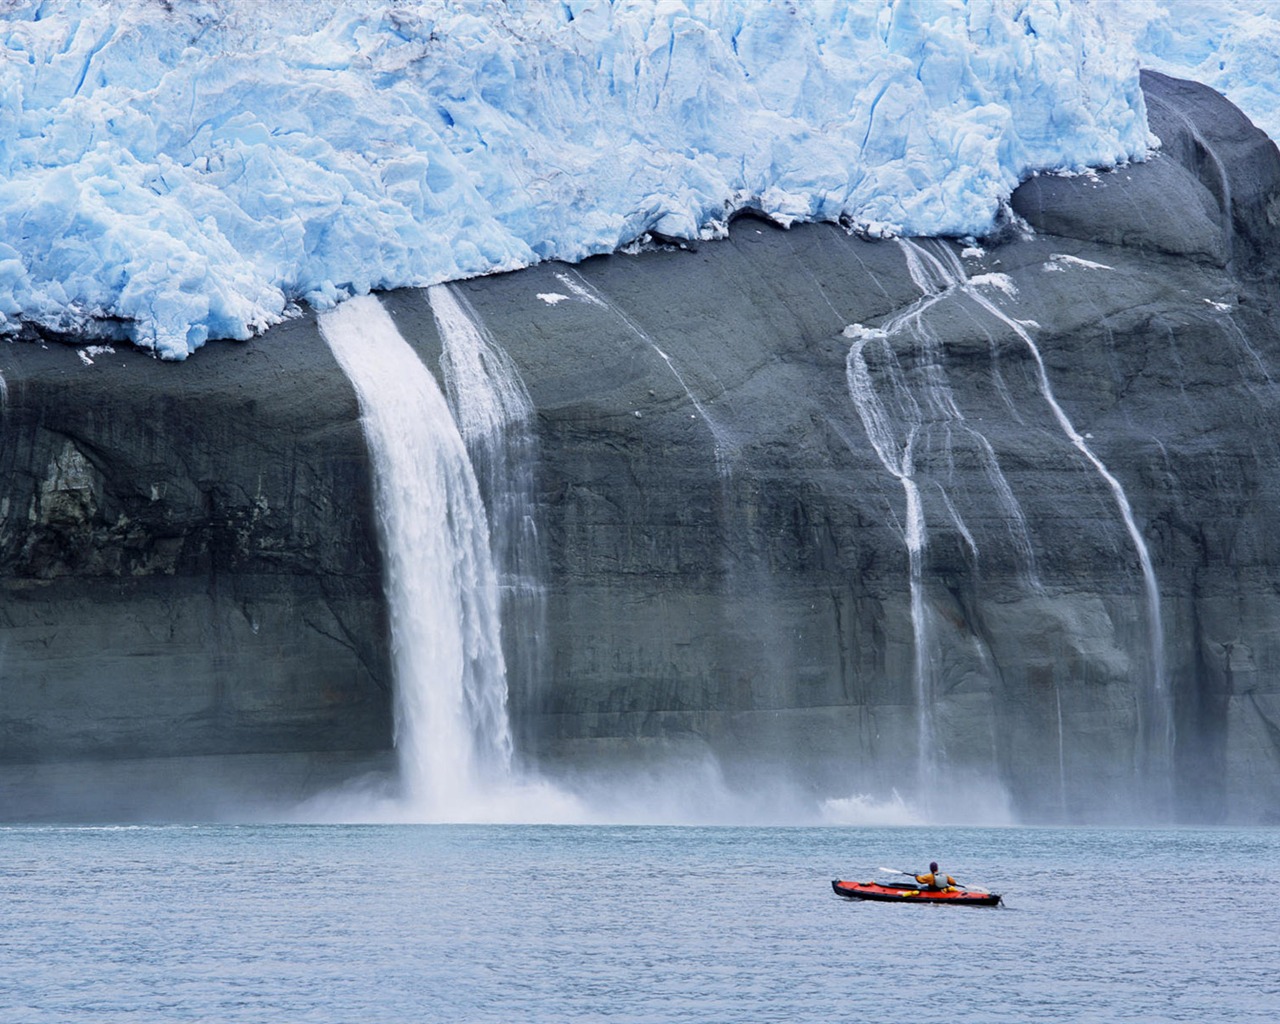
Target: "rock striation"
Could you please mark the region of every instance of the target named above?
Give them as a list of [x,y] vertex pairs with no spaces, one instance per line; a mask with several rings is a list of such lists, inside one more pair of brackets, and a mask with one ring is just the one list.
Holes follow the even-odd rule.
[[[1023,819],[1280,821],[1280,552],[1273,539],[1280,508],[1280,338],[1273,323],[1280,220],[1280,153],[1216,92],[1144,73],[1157,157],[1110,173],[1030,179],[1014,194],[1009,225],[982,245],[946,240],[866,241],[828,224],[790,229],[742,218],[724,241],[535,268],[453,284],[515,366],[536,409],[532,482],[545,608],[507,623],[511,715],[523,757],[549,771],[603,770],[680,751],[713,754],[724,775],[746,789],[785,784],[815,798],[898,792],[927,797],[937,818],[976,818],[1003,800]],[[7,396],[0,424],[0,817],[216,812],[219,793],[253,791],[281,802],[386,763],[390,742],[390,663],[369,472],[354,394],[307,316],[247,343],[213,344],[184,364],[31,340],[0,346]],[[426,293],[406,290],[383,297],[401,331],[437,369],[441,345]]]
[[215,792],[255,789],[278,796],[304,793],[320,762],[388,748],[391,737],[386,628],[367,462],[354,395],[311,323],[297,320],[263,343],[213,346],[199,364],[165,365],[134,349],[78,349],[35,342],[0,345],[0,371],[7,383],[0,440],[0,815],[205,815]]

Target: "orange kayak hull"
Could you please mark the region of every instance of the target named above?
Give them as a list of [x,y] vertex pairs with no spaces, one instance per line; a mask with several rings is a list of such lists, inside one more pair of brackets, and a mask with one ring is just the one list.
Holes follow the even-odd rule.
[[931,890],[905,885],[833,880],[832,887],[837,894],[847,898],[898,903],[923,903],[965,905],[994,906],[1001,902],[1001,897],[997,894],[961,889]]

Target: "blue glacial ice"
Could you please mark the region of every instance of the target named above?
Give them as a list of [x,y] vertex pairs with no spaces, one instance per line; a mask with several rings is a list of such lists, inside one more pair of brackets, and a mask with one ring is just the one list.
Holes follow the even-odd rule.
[[1155,0],[1106,0],[1101,13],[1113,30],[1134,40],[1142,66],[1182,78],[1194,79],[1222,92],[1274,140],[1280,140],[1280,4],[1275,0]]
[[647,232],[685,238],[718,236],[735,210],[755,207],[779,221],[837,220],[873,234],[981,235],[1018,182],[1037,170],[1108,166],[1145,156],[1149,142],[1133,41],[1154,19],[1122,18],[1130,32],[1108,31],[1107,8],[1064,0],[813,0],[805,3],[752,0],[471,0],[235,3],[210,0],[2,0],[0,79],[0,332],[14,332],[21,321],[90,338],[127,339],[166,358],[182,359],[211,337],[245,338],[286,317],[302,300],[320,308],[371,289],[428,284],[556,259],[572,261],[618,248]]

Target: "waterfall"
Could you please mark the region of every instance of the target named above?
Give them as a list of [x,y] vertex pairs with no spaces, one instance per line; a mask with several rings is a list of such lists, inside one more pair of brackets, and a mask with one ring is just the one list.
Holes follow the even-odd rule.
[[671,358],[643,328],[624,311],[612,303],[576,270],[558,272],[555,276],[577,299],[609,311],[619,319],[629,331],[642,341],[661,358],[712,435],[717,468],[722,476],[729,475],[729,461],[734,447],[728,435],[693,392],[678,368]]
[[[1040,589],[1025,519],[988,440],[967,423],[958,406],[942,368],[939,340],[923,317],[930,308],[957,292],[961,282],[942,264],[910,243],[900,243],[911,278],[922,296],[876,329],[852,324],[842,333],[853,342],[846,358],[846,384],[872,446],[884,467],[904,490],[906,516],[903,531],[908,557],[918,751],[917,768],[921,798],[931,791],[940,755],[934,718],[939,697],[935,655],[925,595],[925,558],[928,536],[922,495],[916,475],[936,425],[947,462],[951,461],[956,443],[967,443],[977,455],[1009,526],[1012,544],[1029,584]],[[934,481],[943,507],[974,560],[979,547],[941,482]],[[895,350],[894,341],[902,336],[911,342],[917,362],[913,368],[918,382],[913,388]],[[868,353],[874,353],[877,372],[873,372]]]
[[[932,427],[940,430],[947,460],[958,437],[966,440],[980,459],[994,495],[1004,511],[1014,549],[1031,588],[1041,590],[1025,518],[986,438],[965,422],[944,375],[939,341],[924,316],[934,305],[948,298],[967,298],[1020,338],[1034,360],[1038,390],[1065,436],[1109,488],[1141,567],[1147,618],[1150,681],[1139,709],[1139,760],[1151,779],[1159,780],[1172,764],[1173,720],[1164,662],[1163,627],[1159,588],[1150,554],[1122,485],[1090,447],[1055,398],[1041,354],[1026,325],[1008,315],[981,289],[985,284],[1005,288],[1007,282],[995,274],[984,280],[969,280],[958,257],[941,243],[935,244],[936,254],[910,240],[898,240],[910,276],[922,296],[874,329],[855,323],[843,331],[852,342],[846,361],[847,387],[875,452],[889,474],[903,487],[907,517],[903,531],[908,553],[917,709],[920,778],[930,778],[940,754],[933,749],[937,731],[933,718],[937,692],[930,625],[924,595],[924,558],[928,536],[919,477],[927,456]],[[978,548],[943,487],[937,484],[943,505],[974,559]],[[909,381],[894,343],[899,337],[911,343],[913,383]],[[1060,774],[1065,774],[1065,757],[1059,735]],[[1061,705],[1056,708],[1061,733]]]
[[933,663],[929,653],[929,640],[923,596],[923,558],[926,535],[919,489],[914,477],[914,447],[920,426],[920,409],[907,388],[895,360],[887,364],[897,415],[892,415],[877,391],[866,358],[865,347],[873,341],[883,344],[887,339],[886,331],[864,329],[859,327],[846,329],[845,335],[854,339],[846,361],[846,375],[849,391],[873,447],[885,468],[903,487],[906,506],[904,537],[908,553],[910,605],[913,634],[913,668],[917,705],[918,781],[920,793],[925,793],[932,773],[935,747],[932,711],[935,702],[930,669]]
[[1068,805],[1067,796],[1067,778],[1064,733],[1064,722],[1062,706],[1061,685],[1055,678],[1054,685],[1058,772],[1059,811],[1065,819]]
[[[1039,348],[1025,325],[1005,313],[972,282],[965,282],[963,290],[978,306],[1009,328],[1026,346],[1033,358],[1040,392],[1065,436],[1093,467],[1109,488],[1138,557],[1142,575],[1147,608],[1148,644],[1151,671],[1145,707],[1139,706],[1139,761],[1151,780],[1161,786],[1171,770],[1175,736],[1171,698],[1165,671],[1163,624],[1159,585],[1145,540],[1137,526],[1129,499],[1121,483],[1092,450],[1055,398]],[[954,254],[946,252],[961,276],[964,272]]]
[[450,285],[434,285],[426,293],[441,341],[441,367],[447,398],[471,458],[488,510],[493,563],[498,574],[504,633],[515,640],[505,646],[509,680],[526,696],[539,697],[544,670],[546,622],[545,564],[535,515],[534,470],[538,460],[536,440],[532,429],[533,405],[513,362],[493,339],[470,304]]
[[415,814],[431,819],[470,818],[483,791],[510,780],[512,744],[507,718],[505,669],[500,640],[498,584],[490,553],[488,525],[477,482],[462,438],[439,387],[374,296],[349,300],[319,318],[319,330],[356,389],[373,467],[375,504],[383,549],[395,676],[395,739],[404,798]]
[[933,332],[922,320],[922,313],[940,300],[953,295],[970,286],[958,259],[947,265],[909,240],[898,238],[897,242],[905,257],[909,275],[924,296],[885,326],[886,333],[893,334],[907,327],[924,342],[925,354],[929,356],[930,390],[934,405],[942,410],[948,423],[957,426],[975,446],[983,464],[986,477],[1000,503],[1009,531],[1011,543],[1023,568],[1028,585],[1039,591],[1041,587],[1025,515],[1000,467],[994,450],[987,438],[967,423],[942,377],[939,342]]
[[[1038,389],[1065,437],[1077,449],[1108,487],[1139,560],[1147,610],[1148,650],[1151,669],[1146,698],[1139,706],[1139,763],[1154,782],[1167,777],[1172,764],[1174,733],[1171,697],[1166,677],[1161,602],[1158,582],[1146,542],[1137,526],[1130,502],[1122,485],[1090,447],[1056,399],[1039,348],[1025,324],[1005,313],[980,287],[980,282],[968,280],[958,257],[941,243],[935,243],[936,256],[909,240],[900,240],[911,276],[923,290],[933,279],[973,301],[978,307],[1009,329],[1027,348],[1035,364]],[[992,284],[1003,284],[993,276]]]
[[536,458],[531,427],[533,406],[514,365],[484,328],[474,310],[447,285],[434,285],[426,291],[442,345],[441,368],[449,404],[483,489],[490,499],[489,518],[492,534],[495,566],[504,577],[504,585],[513,588],[541,588],[536,528],[533,517],[532,468]]

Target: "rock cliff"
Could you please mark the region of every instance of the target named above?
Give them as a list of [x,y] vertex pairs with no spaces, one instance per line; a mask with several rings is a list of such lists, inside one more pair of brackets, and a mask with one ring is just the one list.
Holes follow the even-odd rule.
[[[943,240],[867,241],[825,224],[789,230],[742,218],[723,241],[537,268],[454,284],[516,366],[536,409],[533,482],[545,601],[537,628],[514,616],[506,628],[512,716],[523,756],[549,770],[604,769],[673,751],[706,751],[743,788],[786,784],[816,797],[926,790],[934,816],[959,820],[984,813],[983,791],[1030,819],[1280,820],[1280,555],[1272,537],[1280,511],[1280,340],[1272,321],[1280,211],[1280,154],[1215,92],[1157,75],[1144,75],[1152,127],[1164,146],[1152,161],[1094,175],[1032,178],[1015,193],[1009,225],[981,246]],[[32,340],[0,346],[7,397],[0,425],[0,816],[217,812],[218,792],[253,790],[282,801],[387,762],[392,684],[367,462],[354,394],[307,316],[248,343],[213,344],[183,365]],[[383,297],[402,332],[436,368],[441,347],[425,292]]]

